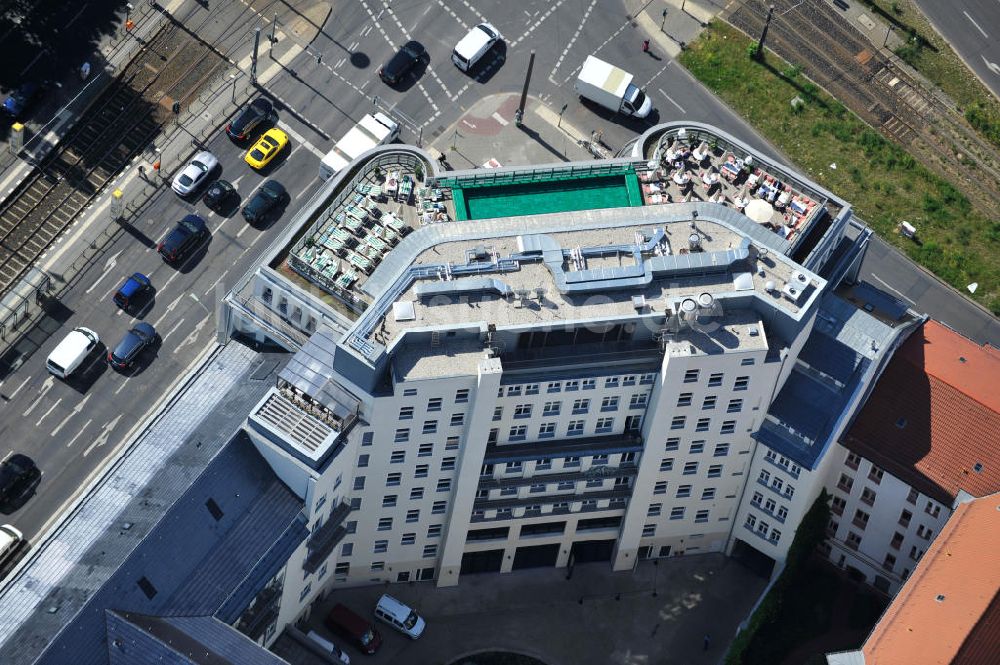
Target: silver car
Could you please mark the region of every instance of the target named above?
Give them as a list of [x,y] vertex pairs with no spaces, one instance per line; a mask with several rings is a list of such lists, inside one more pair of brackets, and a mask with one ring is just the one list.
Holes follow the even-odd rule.
[[218,166],[218,160],[213,154],[207,151],[202,151],[196,155],[186,167],[173,178],[172,189],[181,196],[186,196],[197,190],[200,186],[206,182],[210,174]]

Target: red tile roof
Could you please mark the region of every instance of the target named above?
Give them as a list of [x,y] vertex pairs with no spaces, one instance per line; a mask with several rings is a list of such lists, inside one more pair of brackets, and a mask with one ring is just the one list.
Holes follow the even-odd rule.
[[843,441],[844,445],[923,493],[949,506],[962,489],[976,497],[1000,491],[1000,390],[996,388],[1000,371],[1000,351],[988,345],[980,346],[935,321],[927,321],[897,351]]
[[876,626],[862,648],[866,665],[912,665],[917,664],[996,665],[1000,639],[1000,493],[959,506]]

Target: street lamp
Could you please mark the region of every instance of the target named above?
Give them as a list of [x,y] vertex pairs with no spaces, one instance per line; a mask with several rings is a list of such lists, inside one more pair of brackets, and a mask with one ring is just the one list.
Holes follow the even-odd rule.
[[886,48],[888,40],[890,33],[894,30],[894,26],[890,24],[889,24],[886,31],[885,38],[883,44],[883,48]]
[[235,106],[236,102],[236,86],[237,76],[235,73],[230,75],[230,79],[233,81],[232,94],[232,102]]
[[130,13],[134,8],[131,3],[126,3],[125,8],[125,20],[123,26],[123,30],[127,33],[130,26]]
[[767,16],[758,42],[756,54],[756,59],[763,59],[763,54],[765,41],[770,22],[771,22],[775,7],[772,3],[769,7]]

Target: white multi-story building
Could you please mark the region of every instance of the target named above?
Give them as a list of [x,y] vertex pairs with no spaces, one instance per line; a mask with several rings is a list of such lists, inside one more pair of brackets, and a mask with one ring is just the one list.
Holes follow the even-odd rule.
[[972,497],[980,497],[1000,491],[1000,402],[994,380],[1000,373],[1000,353],[992,347],[978,345],[933,320],[914,332],[895,355],[856,420],[830,455],[833,461],[826,484],[833,498],[829,537],[824,549],[831,561],[885,592],[895,595],[958,505]]

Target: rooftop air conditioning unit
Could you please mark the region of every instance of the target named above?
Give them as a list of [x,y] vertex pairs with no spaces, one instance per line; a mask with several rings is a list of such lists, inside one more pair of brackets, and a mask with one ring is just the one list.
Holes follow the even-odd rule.
[[793,302],[798,302],[801,297],[803,292],[803,288],[791,282],[787,282],[782,290],[782,293]]
[[797,286],[801,289],[804,289],[809,283],[809,278],[807,274],[799,270],[795,270],[792,274],[791,282]]

